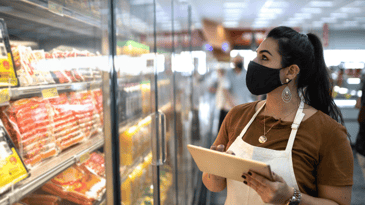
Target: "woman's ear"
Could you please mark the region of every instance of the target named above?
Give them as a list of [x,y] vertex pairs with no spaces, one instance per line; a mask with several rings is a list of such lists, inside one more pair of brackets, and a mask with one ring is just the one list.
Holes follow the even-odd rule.
[[294,79],[300,72],[300,68],[295,64],[294,64],[290,66],[289,66],[286,72],[286,77],[290,79]]

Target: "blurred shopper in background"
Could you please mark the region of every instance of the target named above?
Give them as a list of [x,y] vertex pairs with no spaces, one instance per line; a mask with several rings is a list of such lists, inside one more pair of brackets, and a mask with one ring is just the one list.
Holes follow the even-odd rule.
[[358,161],[363,173],[364,178],[365,180],[365,83],[363,79],[362,81],[362,86],[361,91],[362,89],[362,95],[360,99],[359,97],[356,104],[356,108],[360,109],[358,117],[359,127],[359,132],[356,139],[355,148],[357,152],[356,156],[357,156]]
[[218,132],[219,132],[221,125],[225,117],[231,108],[227,102],[226,104],[226,98],[223,91],[223,86],[225,82],[223,82],[227,79],[225,77],[226,71],[227,70],[222,67],[220,67],[217,72],[218,72],[218,81],[216,92],[216,108],[220,110],[219,117]]
[[[305,205],[316,204],[326,205],[335,204],[350,204],[353,181],[353,155],[346,129],[343,125],[343,118],[331,95],[329,77],[324,60],[322,44],[318,37],[313,34],[302,34],[288,27],[277,27],[270,31],[267,37],[260,45],[257,50],[257,57],[249,63],[247,74],[247,86],[250,92],[256,95],[268,94],[266,100],[236,106],[227,114],[217,138],[210,149],[234,154],[239,157],[263,162],[270,165],[272,172],[272,181],[251,170],[247,173],[242,173],[242,182],[228,179],[203,172],[203,182],[208,189],[214,192],[223,191],[227,186],[227,193],[226,204],[255,205],[268,203],[273,204]],[[239,89],[244,90],[245,86],[239,85]]]
[[226,102],[230,108],[230,109],[234,107],[235,106],[253,101],[252,96],[246,85],[246,75],[247,71],[243,68],[244,62],[244,58],[238,55],[233,59],[234,69],[230,70],[227,70],[225,80],[223,85],[223,93],[226,99]]

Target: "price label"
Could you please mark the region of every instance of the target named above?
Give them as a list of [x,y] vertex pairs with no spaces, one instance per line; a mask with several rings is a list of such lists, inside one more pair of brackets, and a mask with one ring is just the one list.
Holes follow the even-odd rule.
[[46,89],[42,90],[42,95],[44,99],[52,98],[60,96],[58,94],[57,88],[49,88],[51,89]]
[[0,104],[2,103],[9,102],[10,98],[9,91],[9,89],[4,89],[0,90]]
[[83,154],[79,157],[79,163],[81,163],[81,164],[88,160],[90,156],[90,154],[91,153],[87,152]]
[[58,14],[63,15],[63,6],[51,1],[48,1],[48,6],[49,10],[53,12]]

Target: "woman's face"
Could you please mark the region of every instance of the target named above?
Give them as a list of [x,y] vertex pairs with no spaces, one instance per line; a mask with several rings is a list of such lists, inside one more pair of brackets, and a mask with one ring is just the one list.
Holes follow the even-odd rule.
[[282,68],[281,62],[282,58],[280,54],[279,53],[278,41],[272,38],[266,38],[260,45],[256,51],[257,52],[257,56],[253,61],[264,66],[271,68],[278,69]]

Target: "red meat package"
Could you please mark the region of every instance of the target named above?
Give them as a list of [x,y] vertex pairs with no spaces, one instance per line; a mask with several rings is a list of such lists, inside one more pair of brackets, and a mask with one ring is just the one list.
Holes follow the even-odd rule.
[[99,177],[86,170],[74,165],[63,172],[45,184],[42,188],[42,190],[54,195],[58,196],[63,199],[65,199],[78,204],[87,205],[92,205],[95,200],[100,200],[105,191],[106,182],[104,178]]
[[92,154],[91,152],[89,159],[88,159],[81,165],[87,168],[90,172],[97,175],[101,177],[105,177],[105,159],[103,154],[97,152],[93,152]]
[[23,159],[26,166],[30,168],[34,166],[44,159],[54,156],[58,154],[55,141],[52,134],[52,120],[49,115],[50,109],[48,102],[38,97],[35,97],[27,99],[22,99],[17,101],[11,102],[9,106],[3,109],[3,115],[1,115],[3,122],[20,154]]
[[99,132],[101,128],[101,125],[100,118],[95,108],[91,92],[90,91],[87,91],[83,92],[71,92],[70,95],[70,103],[81,130],[88,137],[89,137]]
[[96,89],[91,91],[92,92],[95,105],[97,112],[99,115],[102,126],[103,124],[103,101],[102,90],[100,89]]
[[43,50],[38,50],[34,51],[29,47],[20,46],[16,46],[12,48],[12,52],[15,57],[14,59],[17,72],[21,87],[22,86],[39,85],[44,84],[55,83],[51,76],[50,72],[45,70],[40,70],[38,67],[38,62],[45,59],[45,55]]
[[47,59],[47,63],[48,65],[52,65],[52,70],[50,71],[51,75],[56,83],[61,83],[59,84],[67,83],[71,83],[72,81],[67,75],[64,71],[62,65],[64,64],[58,59],[62,59],[65,58],[65,57],[61,51],[53,50],[53,52],[51,53],[45,53],[45,58]]
[[66,94],[62,94],[58,97],[49,99],[48,100],[52,109],[53,127],[53,132],[56,143],[58,147],[62,150],[67,148],[82,141],[85,137],[84,133],[82,133],[79,125],[70,105]]

